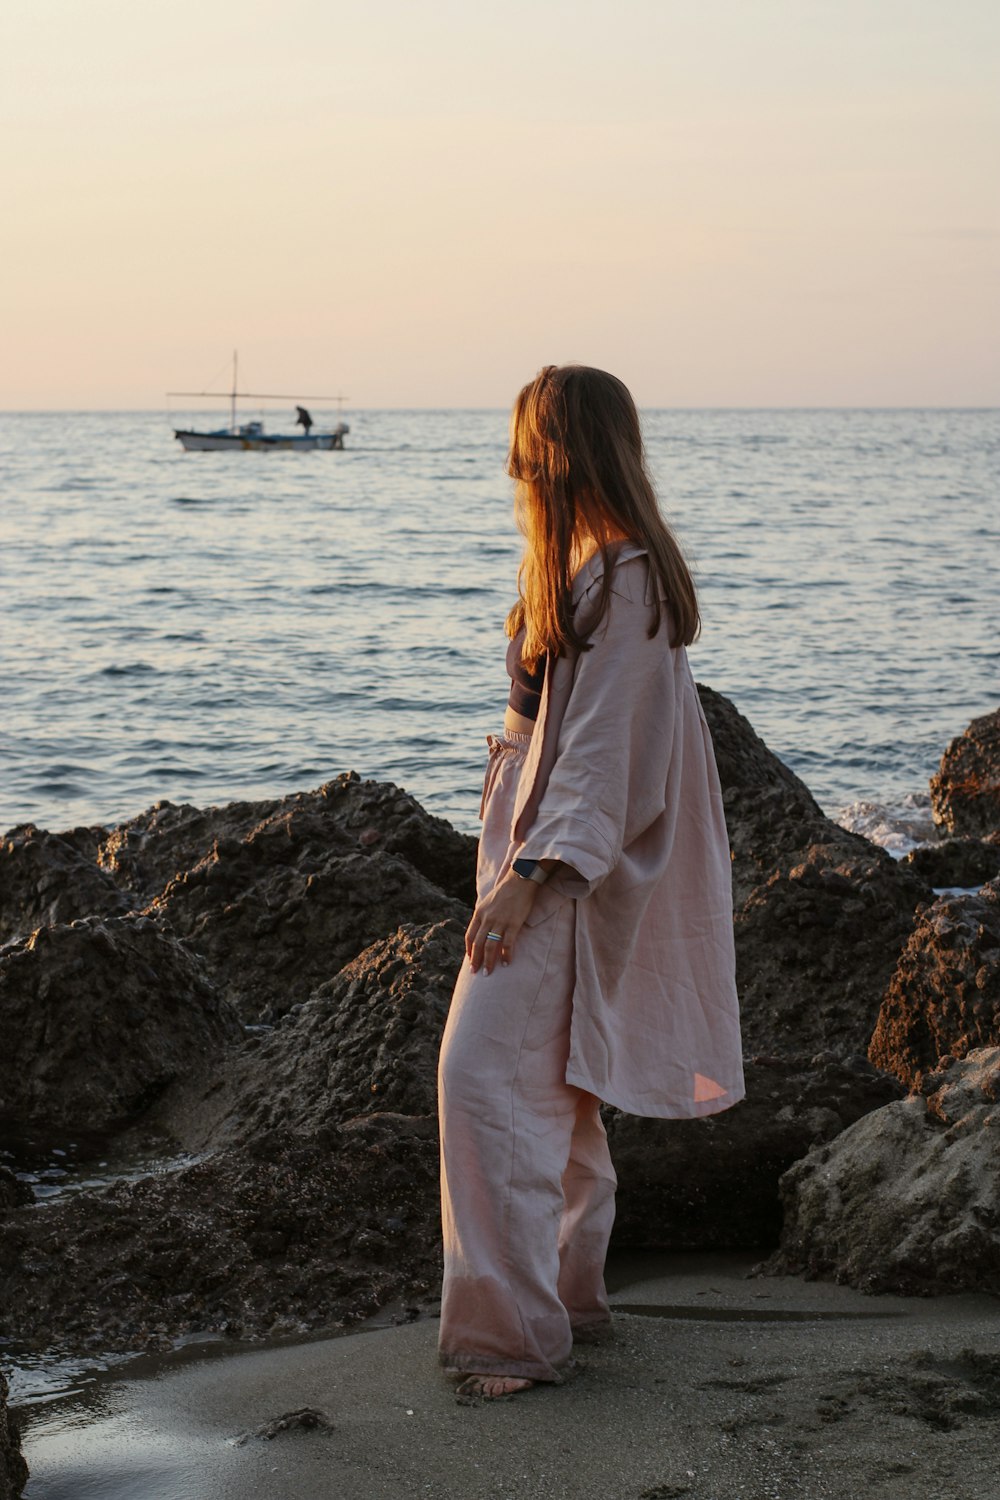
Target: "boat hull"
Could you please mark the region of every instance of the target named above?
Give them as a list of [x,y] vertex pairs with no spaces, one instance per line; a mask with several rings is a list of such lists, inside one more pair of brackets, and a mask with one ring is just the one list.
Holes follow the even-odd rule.
[[343,432],[331,432],[306,435],[282,434],[266,435],[245,435],[231,432],[205,433],[192,430],[175,429],[175,437],[186,451],[334,451],[344,449]]

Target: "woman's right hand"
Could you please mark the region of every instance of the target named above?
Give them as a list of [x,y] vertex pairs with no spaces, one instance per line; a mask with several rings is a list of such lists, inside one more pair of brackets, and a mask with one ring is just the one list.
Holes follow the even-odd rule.
[[[488,976],[498,964],[507,966],[513,959],[517,937],[531,911],[540,888],[537,882],[524,879],[510,870],[476,907],[465,935],[465,948],[473,973],[482,968]],[[489,938],[490,933],[499,934],[499,940]]]

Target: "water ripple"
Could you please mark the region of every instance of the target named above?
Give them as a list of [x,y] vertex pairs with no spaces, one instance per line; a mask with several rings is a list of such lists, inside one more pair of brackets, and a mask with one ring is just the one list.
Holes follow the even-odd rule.
[[[496,728],[506,694],[502,621],[512,600],[520,547],[504,465],[508,421],[504,412],[371,412],[352,415],[352,448],[340,455],[184,455],[173,442],[170,423],[145,413],[0,416],[0,464],[9,501],[0,515],[0,542],[8,562],[0,659],[5,687],[3,826],[28,820],[54,828],[121,819],[160,799],[208,802],[281,795],[356,768],[362,775],[398,779],[434,810],[475,831],[485,733]],[[989,411],[674,411],[644,415],[652,471],[699,578],[705,630],[690,655],[697,676],[731,697],[831,810],[860,802],[894,807],[923,792],[945,744],[971,717],[997,706],[1000,626],[993,568],[1000,541],[995,496],[1000,417]]]

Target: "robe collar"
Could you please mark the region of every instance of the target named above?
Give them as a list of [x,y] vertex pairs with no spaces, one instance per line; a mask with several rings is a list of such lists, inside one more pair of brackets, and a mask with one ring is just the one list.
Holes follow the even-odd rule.
[[[572,595],[574,606],[578,604],[589,588],[603,576],[605,569],[600,549],[598,549],[582,565],[574,577],[572,587]],[[647,549],[639,543],[632,541],[627,541],[614,556],[613,564],[626,561],[638,556],[646,554]]]

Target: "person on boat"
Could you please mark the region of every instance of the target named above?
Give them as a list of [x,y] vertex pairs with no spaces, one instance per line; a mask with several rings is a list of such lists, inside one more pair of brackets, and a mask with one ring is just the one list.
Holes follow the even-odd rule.
[[296,425],[302,425],[305,437],[309,435],[310,430],[314,424],[310,412],[301,405],[296,407]]
[[508,472],[515,481],[515,516],[525,539],[516,602],[507,619],[510,694],[502,733],[488,736],[475,906],[441,1048],[438,1074],[444,1262],[439,1357],[448,1374],[460,1376],[459,1394],[496,1398],[561,1379],[575,1340],[599,1338],[611,1323],[603,1269],[614,1213],[616,1179],[599,1110],[602,1100],[634,1115],[696,1118],[729,1109],[745,1095],[733,936],[730,849],[712,740],[685,651],[700,626],[694,582],[647,475],[637,410],[623,382],[598,369],[547,365],[520,393],[513,408]]

